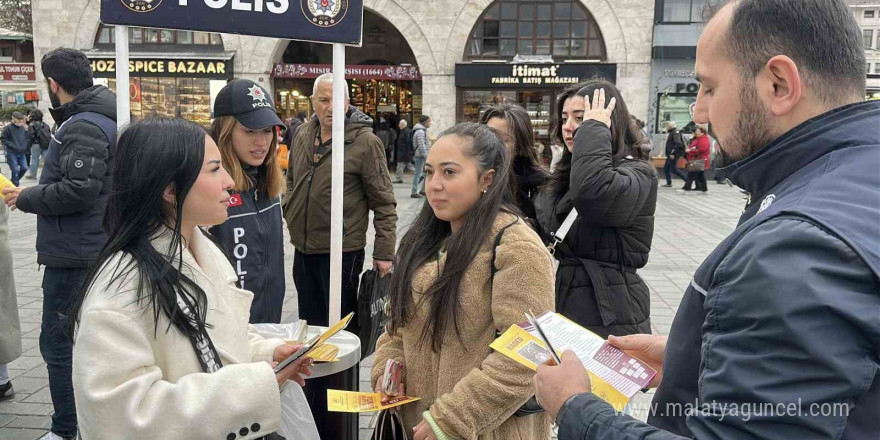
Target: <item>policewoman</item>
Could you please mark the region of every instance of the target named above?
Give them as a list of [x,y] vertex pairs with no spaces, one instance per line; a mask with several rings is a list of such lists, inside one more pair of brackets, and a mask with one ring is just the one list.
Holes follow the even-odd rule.
[[227,84],[219,93],[215,101],[211,134],[221,153],[223,165],[234,181],[227,222],[210,228],[210,233],[218,239],[232,260],[240,287],[254,294],[250,316],[250,323],[280,323],[285,292],[283,222],[280,197],[285,188],[284,177],[277,161],[278,138],[276,127],[285,127],[275,112],[274,104],[266,90],[250,80],[239,79]]

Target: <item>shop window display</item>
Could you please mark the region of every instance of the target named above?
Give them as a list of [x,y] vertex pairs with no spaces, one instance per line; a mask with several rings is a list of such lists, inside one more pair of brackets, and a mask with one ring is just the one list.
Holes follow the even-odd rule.
[[655,124],[655,131],[658,133],[665,129],[666,121],[675,121],[678,127],[687,132],[692,121],[690,114],[690,107],[696,102],[697,94],[660,94],[658,98],[658,105],[657,120]]

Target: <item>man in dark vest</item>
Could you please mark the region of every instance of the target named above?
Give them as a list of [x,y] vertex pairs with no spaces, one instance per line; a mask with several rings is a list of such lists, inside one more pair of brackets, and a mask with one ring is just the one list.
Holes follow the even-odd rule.
[[88,271],[106,241],[102,223],[108,194],[111,189],[111,167],[116,141],[116,98],[107,87],[93,85],[93,74],[88,60],[82,52],[73,49],[59,48],[44,55],[41,64],[52,105],[51,113],[58,127],[46,154],[39,185],[27,188],[15,188],[4,190],[7,206],[38,215],[37,234],[38,264],[44,265],[43,292],[44,299],[40,343],[40,350],[48,368],[50,391],[54,408],[51,431],[43,438],[50,440],[75,438],[77,433],[75,408],[71,374],[72,344],[67,332],[67,315],[72,298],[82,286]]
[[725,166],[719,172],[751,195],[737,228],[721,242],[697,270],[681,302],[668,337],[633,335],[609,341],[662,371],[647,424],[615,413],[611,406],[589,392],[592,387],[576,355],[567,352],[560,367],[539,367],[536,379],[537,399],[559,424],[559,439],[639,439],[652,440],[761,439],[836,440],[877,439],[880,434],[880,151],[880,102],[865,102],[865,57],[860,30],[851,11],[842,0],[729,0],[713,6],[697,48],[696,75],[701,84],[693,120],[713,126]]

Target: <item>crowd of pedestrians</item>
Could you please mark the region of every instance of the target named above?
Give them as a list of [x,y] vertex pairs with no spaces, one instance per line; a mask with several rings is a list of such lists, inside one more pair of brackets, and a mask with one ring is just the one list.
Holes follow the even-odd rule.
[[[52,134],[39,111],[14,114],[1,139],[13,173],[0,215],[0,400],[15,395],[6,365],[22,354],[7,227],[10,209],[37,215],[37,262],[44,267],[40,351],[47,365],[54,414],[48,439],[264,438],[281,427],[279,387],[312,374],[307,357],[276,373],[272,367],[300,347],[258,335],[250,323],[279,323],[285,294],[284,226],[294,248],[292,271],[300,318],[313,325],[329,325],[331,167],[334,118],[344,119],[342,315],[355,311],[371,221],[373,226],[372,269],[388,279],[387,323],[378,342],[370,380],[380,393],[388,359],[405,365],[401,392],[421,399],[399,409],[413,439],[549,439],[554,422],[560,439],[866,439],[880,434],[880,238],[879,103],[864,101],[864,58],[858,26],[841,0],[730,0],[711,5],[697,51],[696,70],[701,86],[695,107],[693,137],[687,140],[673,121],[666,123],[664,185],[659,181],[644,128],[630,113],[621,87],[599,77],[573,85],[558,95],[553,142],[561,148],[549,168],[542,158],[527,111],[513,102],[487,106],[476,123],[458,123],[435,134],[428,114],[393,128],[385,118],[375,121],[343,97],[333,96],[333,75],[317,77],[310,100],[315,113],[282,122],[266,89],[249,80],[232,80],[217,94],[210,131],[182,119],[150,118],[130,123],[117,134],[115,95],[94,82],[86,55],[70,48],[51,51],[41,61],[56,125]],[[672,187],[674,174],[685,181],[682,191],[705,193],[711,161],[717,174],[750,195],[739,225],[696,270],[668,336],[651,336],[650,290],[638,271],[647,265],[652,247],[659,187]],[[536,373],[489,348],[490,342],[530,311],[554,310],[657,369],[655,407],[646,424],[615,410],[595,394],[580,358],[566,351],[560,365],[542,365]],[[847,404],[846,414],[764,413],[746,418],[733,411],[743,404],[796,404],[802,409],[812,405]],[[402,184],[413,166],[410,196],[419,212],[400,238],[394,184]],[[43,160],[39,184],[22,188],[29,152],[32,178]],[[333,99],[345,99],[345,114],[333,114]],[[696,402],[695,412],[672,410]]]

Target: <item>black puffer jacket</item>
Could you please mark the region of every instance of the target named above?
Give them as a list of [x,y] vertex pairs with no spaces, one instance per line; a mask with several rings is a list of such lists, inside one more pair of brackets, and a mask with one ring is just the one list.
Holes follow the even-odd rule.
[[536,219],[536,213],[534,201],[538,194],[540,186],[543,186],[547,179],[547,175],[543,170],[533,167],[529,160],[523,156],[519,156],[514,159],[513,166],[513,171],[516,177],[517,189],[516,187],[517,205],[527,219]]
[[96,85],[81,92],[71,102],[50,111],[59,127],[53,137],[45,156],[44,169],[38,185],[23,189],[15,206],[24,212],[38,214],[37,241],[38,263],[51,267],[84,268],[90,265],[104,246],[106,235],[102,224],[108,196],[112,186],[112,166],[116,144],[116,97],[107,87]]
[[648,287],[635,271],[646,265],[652,241],[657,192],[657,176],[651,164],[628,156],[617,159],[612,157],[611,132],[605,125],[595,121],[586,121],[575,133],[569,192],[565,194],[556,194],[549,188],[541,193],[536,200],[537,215],[541,228],[547,233],[556,232],[574,206],[578,212],[578,218],[563,242],[556,246],[555,256],[560,262],[556,283],[556,296],[557,311],[601,336],[650,333],[650,297]]

